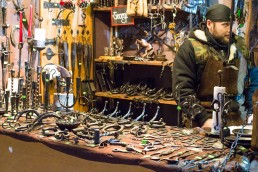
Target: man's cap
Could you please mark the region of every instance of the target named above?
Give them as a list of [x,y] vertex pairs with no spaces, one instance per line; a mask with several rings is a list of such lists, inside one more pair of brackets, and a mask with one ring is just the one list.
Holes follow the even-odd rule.
[[225,5],[221,4],[215,4],[208,8],[205,16],[206,20],[208,19],[214,22],[230,22],[231,15],[231,11],[229,7]]

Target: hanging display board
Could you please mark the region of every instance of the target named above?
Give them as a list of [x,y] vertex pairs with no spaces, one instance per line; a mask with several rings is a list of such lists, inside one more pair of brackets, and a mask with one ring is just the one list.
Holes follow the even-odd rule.
[[130,25],[134,25],[134,18],[131,18],[133,17],[127,15],[126,10],[127,10],[126,6],[118,6],[120,7],[115,7],[111,8],[111,25],[114,26],[119,26]]

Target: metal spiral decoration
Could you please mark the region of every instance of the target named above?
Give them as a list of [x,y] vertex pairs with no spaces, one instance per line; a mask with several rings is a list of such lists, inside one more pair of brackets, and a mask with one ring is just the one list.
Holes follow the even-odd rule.
[[33,81],[32,84],[32,101],[33,99],[31,108],[34,109],[36,108],[36,100],[37,102],[36,98],[37,100],[36,91],[36,85],[37,85],[36,81]]
[[42,70],[41,66],[37,66],[37,80],[36,85],[35,100],[35,108],[37,109],[40,105],[39,97],[39,93],[40,85],[39,87],[40,82],[40,78],[41,70]]
[[31,101],[30,99],[31,95],[31,69],[32,68],[28,67],[28,71],[27,84],[26,83],[27,89],[27,97],[26,95],[27,99],[26,108],[28,109],[30,105],[30,101]]
[[19,89],[18,91],[19,93],[19,105],[21,109],[22,103],[22,98],[24,97],[20,98],[21,95],[22,97],[22,89],[24,81],[24,79],[20,78],[19,79],[19,84],[18,82],[19,86],[18,85]]
[[12,116],[16,115],[14,114],[15,104],[15,98],[14,94],[16,93],[12,92],[11,101],[11,116]]
[[11,96],[13,96],[14,86],[14,78],[15,72],[12,68],[11,71]]

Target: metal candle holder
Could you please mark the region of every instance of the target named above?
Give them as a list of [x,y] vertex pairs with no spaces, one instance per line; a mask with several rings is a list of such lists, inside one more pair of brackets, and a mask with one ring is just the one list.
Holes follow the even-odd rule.
[[[46,41],[42,40],[33,40],[33,48],[37,50],[37,53],[41,53],[39,52],[43,50],[47,47],[45,45]],[[38,66],[40,66],[41,62],[40,61],[40,57],[38,56],[39,57],[38,60]]]
[[21,59],[23,44],[23,42],[19,42],[18,46],[19,52],[19,59],[18,64],[19,62],[18,67],[19,67],[18,70],[18,78],[20,78],[21,64]]
[[47,41],[41,40],[33,40],[33,48],[34,48],[39,51],[44,50],[46,46],[45,47],[45,42]]
[[40,89],[40,77],[42,69],[41,66],[37,66],[37,80],[36,85],[35,100],[35,108],[37,109],[40,105],[39,91]]
[[32,37],[28,37],[27,39],[28,47],[28,62],[31,66],[32,59],[33,45],[33,41]]
[[69,108],[75,107],[74,106],[76,103],[79,97],[79,93],[81,82],[81,78],[76,78],[76,93],[75,100],[72,105],[70,105],[68,104],[69,100],[69,92],[71,84],[71,77],[66,77],[66,105],[64,105],[60,99],[60,89],[61,91],[60,84],[60,77],[55,78],[57,79],[57,99],[61,106],[66,109],[66,113],[70,112],[69,111]]
[[8,112],[9,102],[10,91],[8,90],[6,90],[4,95],[5,101],[5,116],[8,116]]

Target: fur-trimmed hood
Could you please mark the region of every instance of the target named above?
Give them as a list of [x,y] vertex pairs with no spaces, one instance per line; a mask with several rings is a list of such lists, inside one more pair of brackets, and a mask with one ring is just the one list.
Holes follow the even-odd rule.
[[213,47],[217,50],[227,50],[228,45],[221,44],[215,40],[211,34],[208,30],[208,28],[207,28],[205,23],[203,22],[202,22],[194,28],[193,29],[190,33],[189,37],[192,38],[193,38],[203,43],[204,44],[208,44],[208,45]]
[[[205,24],[205,23],[202,22],[195,28],[191,31],[189,37],[192,38],[193,38],[203,43],[213,47],[214,49],[219,50],[227,51],[228,47],[228,45],[224,45],[217,42],[210,33],[207,28]],[[233,42],[230,47],[230,53],[228,61],[231,61],[233,59],[237,49],[235,44]],[[234,34],[233,36],[235,36]]]

